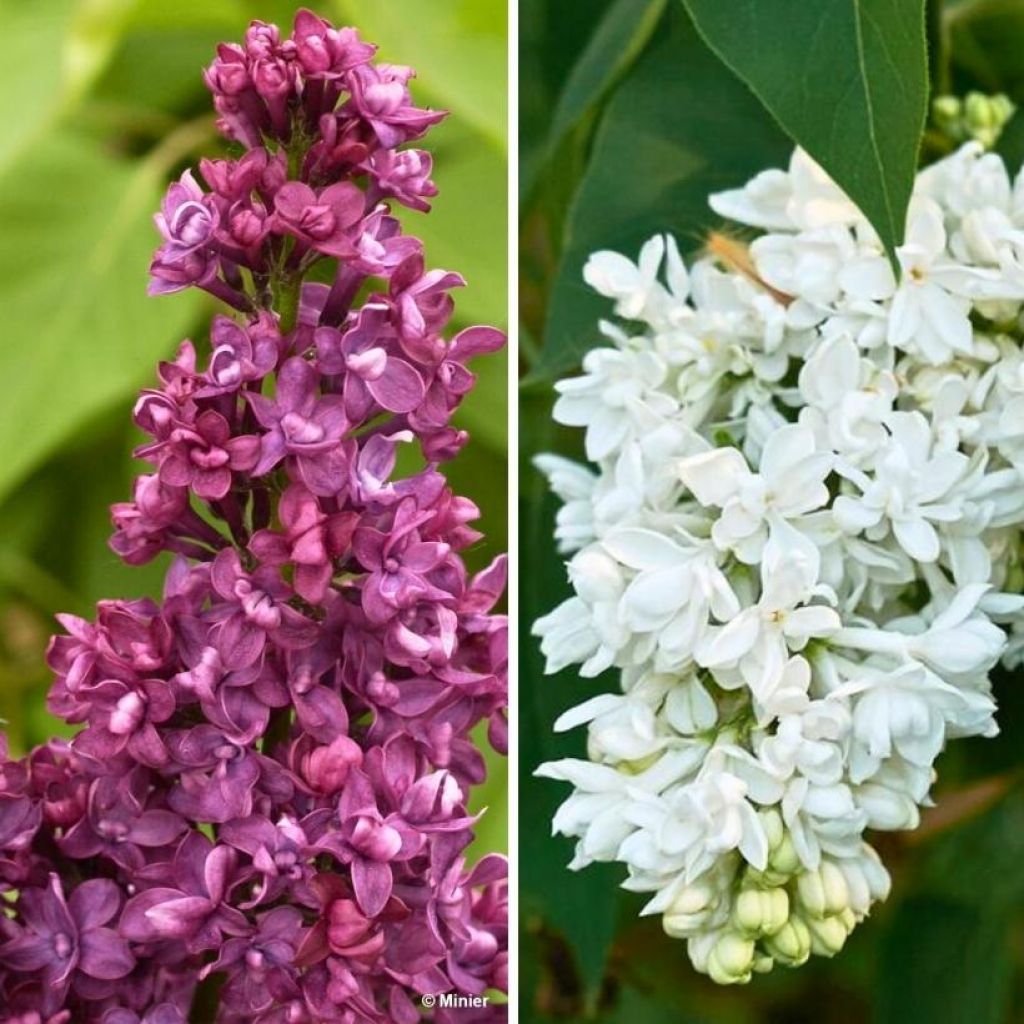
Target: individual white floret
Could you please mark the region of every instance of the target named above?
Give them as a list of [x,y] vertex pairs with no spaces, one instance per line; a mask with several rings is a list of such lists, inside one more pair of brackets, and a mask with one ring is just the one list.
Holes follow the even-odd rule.
[[586,428],[585,445],[588,458],[597,462],[614,453],[631,440],[656,427],[677,410],[677,402],[661,388],[666,379],[667,366],[654,352],[642,350],[619,350],[603,348],[589,351],[583,361],[583,376],[560,381],[557,386],[559,397],[553,415],[557,421],[566,425]]
[[637,829],[626,813],[640,801],[655,796],[680,779],[689,777],[702,760],[705,747],[695,742],[690,747],[667,752],[645,769],[638,771],[573,759],[565,759],[543,765],[536,772],[537,776],[569,782],[575,791],[559,808],[552,823],[552,832],[578,838],[571,869],[578,870],[591,862],[618,859],[621,845]]
[[565,554],[579,550],[594,539],[593,508],[594,489],[598,478],[590,469],[563,457],[550,454],[542,454],[535,457],[534,463],[547,479],[550,487],[563,503],[557,514],[556,527],[556,537],[559,552]]
[[756,603],[742,610],[723,625],[709,629],[693,654],[697,663],[711,669],[736,667],[755,698],[763,700],[778,686],[791,652],[801,650],[813,638],[826,637],[841,627],[841,620],[835,610],[827,604],[817,602],[832,595],[818,583],[817,551],[794,528],[780,524],[766,545],[761,568],[761,593]]
[[947,500],[951,491],[969,470],[969,458],[963,452],[934,450],[934,439],[927,420],[919,411],[891,413],[886,423],[891,438],[878,455],[873,475],[841,462],[837,464],[838,471],[860,491],[858,495],[846,494],[837,497],[833,505],[833,514],[842,529],[854,534],[864,532],[868,539],[880,540],[890,531],[909,556],[920,562],[934,562],[939,556],[942,546],[934,524],[956,522],[963,514],[960,505]]
[[761,560],[772,524],[796,520],[828,503],[829,493],[825,480],[832,469],[834,458],[831,452],[818,449],[812,429],[798,425],[787,425],[775,431],[766,443],[756,472],[751,471],[744,456],[736,448],[722,447],[683,459],[678,464],[678,472],[684,483],[703,506],[720,508],[721,512],[711,531],[714,542],[721,550],[734,552],[743,563],[756,564]]

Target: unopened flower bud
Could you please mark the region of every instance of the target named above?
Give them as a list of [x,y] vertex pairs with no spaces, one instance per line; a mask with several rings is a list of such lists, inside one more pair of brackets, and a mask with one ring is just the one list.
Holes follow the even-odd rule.
[[771,888],[748,888],[741,891],[737,897],[733,910],[733,921],[741,931],[754,935],[767,935],[778,931],[787,921],[789,914],[789,898],[786,890],[780,887]]
[[849,890],[843,873],[833,862],[825,860],[817,871],[807,871],[800,875],[797,881],[797,890],[802,907],[812,916],[818,918],[837,913],[849,906]]
[[663,915],[662,924],[665,931],[670,937],[680,938],[685,937],[701,924],[706,918],[713,904],[715,892],[709,885],[698,882],[685,887],[678,893],[670,906]]
[[1008,97],[1002,94],[991,96],[976,92],[967,94],[963,107],[963,118],[965,129],[965,134],[981,143],[987,148],[991,148],[998,140],[1006,124],[1015,111],[1015,107]]
[[932,105],[932,112],[935,123],[944,132],[950,135],[960,119],[961,111],[961,102],[957,97],[950,95],[943,95],[934,98]]
[[803,963],[809,958],[811,950],[811,936],[808,926],[799,915],[792,914],[779,930],[764,940],[765,949],[778,961],[788,966],[797,966]]
[[759,815],[768,843],[770,854],[779,849],[787,835],[781,815],[775,808],[769,808],[760,810]]
[[708,972],[712,980],[720,984],[744,983],[749,981],[755,958],[754,941],[734,933],[726,932],[718,941],[712,950],[708,960]]
[[811,951],[817,955],[831,957],[842,949],[850,932],[856,923],[851,913],[848,909],[845,914],[837,914],[821,918],[809,918],[806,923],[811,937]]
[[306,762],[304,773],[309,784],[320,792],[328,794],[339,792],[344,785],[351,768],[362,763],[362,751],[356,742],[346,736],[339,736],[330,745],[319,747],[310,753]]
[[787,832],[777,846],[771,850],[769,857],[769,869],[775,874],[787,878],[791,877],[800,867],[800,860],[792,840],[788,832]]

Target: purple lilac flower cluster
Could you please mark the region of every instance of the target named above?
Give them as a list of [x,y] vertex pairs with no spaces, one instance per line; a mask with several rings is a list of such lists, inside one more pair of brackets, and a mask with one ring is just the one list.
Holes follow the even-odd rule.
[[[424,995],[507,990],[507,890],[504,858],[465,862],[475,820],[466,810],[467,793],[486,776],[473,728],[486,720],[491,744],[505,750],[507,633],[505,617],[490,613],[505,588],[505,559],[470,577],[458,552],[477,540],[474,503],[452,493],[437,467],[467,441],[450,419],[474,380],[465,362],[504,343],[499,331],[477,326],[444,341],[459,275],[425,269],[421,242],[403,234],[387,200],[425,211],[434,192],[429,155],[404,146],[442,116],[412,105],[407,68],[371,63],[374,47],[304,10],[287,40],[272,25],[253,23],[242,46],[223,45],[206,75],[224,132],[243,148],[237,159],[206,161],[171,186],[156,221],[164,239],[152,265],[152,292],[199,286],[227,302],[238,314],[214,318],[205,356],[187,341],[135,406],[135,422],[149,437],[137,454],[153,466],[136,480],[133,501],[113,506],[113,549],[130,565],[172,553],[162,600],[102,601],[92,622],[66,615],[49,649],[52,712],[81,729],[69,742],[54,740],[16,761],[0,746],[0,1017],[3,1024],[316,1024],[416,1024]],[[493,1006],[458,1019],[498,1020],[504,1008]],[[403,477],[394,470],[403,451],[418,467]]]

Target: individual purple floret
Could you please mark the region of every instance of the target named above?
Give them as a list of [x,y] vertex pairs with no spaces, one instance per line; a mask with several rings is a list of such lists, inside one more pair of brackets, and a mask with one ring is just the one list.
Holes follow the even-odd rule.
[[[168,560],[162,599],[100,602],[93,622],[65,615],[48,651],[51,711],[79,730],[15,760],[0,750],[0,1024],[413,1024],[426,1018],[421,998],[449,992],[467,997],[507,990],[507,884],[503,857],[466,862],[475,820],[465,805],[486,772],[475,729],[482,723],[497,750],[506,744],[507,628],[493,609],[505,588],[505,558],[471,577],[460,554],[479,539],[474,503],[452,493],[438,467],[467,442],[451,418],[475,380],[465,362],[504,343],[500,331],[476,326],[445,340],[461,276],[426,268],[421,242],[403,233],[389,203],[426,211],[434,194],[429,153],[408,146],[443,116],[414,106],[408,68],[371,63],[375,48],[303,10],[289,39],[272,26],[254,21],[243,45],[223,44],[206,75],[223,132],[244,150],[236,159],[206,160],[171,185],[156,220],[162,241],[150,268],[153,294],[199,286],[230,307],[212,320],[208,347],[185,342],[135,404],[134,421],[148,437],[135,453],[151,467],[135,481],[132,500],[113,506],[113,549],[129,564]],[[499,1021],[505,1009],[496,1003],[457,1020]],[[403,449],[421,469],[395,476]],[[432,1019],[447,1024],[457,1012],[439,1008]]]

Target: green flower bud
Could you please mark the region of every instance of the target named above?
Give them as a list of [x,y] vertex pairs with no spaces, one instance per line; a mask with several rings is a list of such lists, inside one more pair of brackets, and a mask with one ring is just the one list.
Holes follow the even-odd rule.
[[732,917],[734,922],[740,930],[753,934],[758,934],[761,928],[762,916],[762,890],[752,888],[740,891],[734,904]]
[[990,96],[972,91],[966,98],[964,105],[964,121],[966,134],[990,149],[997,142],[1006,124],[1015,112],[1015,106],[1009,98],[1002,94]]
[[849,908],[850,900],[849,887],[845,876],[839,866],[834,861],[824,861],[821,865],[819,870],[823,881],[826,903],[826,909],[828,913],[839,913]]
[[809,957],[811,949],[811,936],[807,925],[799,915],[793,913],[783,926],[777,932],[765,939],[763,945],[767,952],[780,962],[788,966],[798,966],[804,963]]
[[811,942],[811,951],[817,955],[831,957],[841,950],[852,928],[848,927],[842,916],[838,914],[818,919],[807,919],[807,926],[810,932]]
[[782,887],[755,888],[751,887],[741,890],[736,899],[733,910],[733,922],[742,931],[754,936],[769,935],[782,928],[789,916],[789,900],[787,892]]
[[1016,109],[1010,98],[1002,94],[990,96],[979,92],[970,92],[962,101],[952,96],[937,97],[932,103],[932,117],[934,125],[956,145],[973,138],[987,148],[993,148]]
[[770,912],[765,915],[764,933],[770,935],[779,931],[787,922],[790,912],[790,901],[788,893],[784,888],[779,887],[769,890],[770,902]]
[[777,849],[786,837],[787,833],[781,816],[777,810],[771,808],[759,811],[759,816],[766,835],[770,852]]
[[793,875],[799,868],[801,863],[791,837],[787,831],[779,844],[769,855],[769,867],[773,873],[787,879]]
[[706,884],[695,883],[681,889],[662,917],[663,930],[672,938],[684,938],[702,923],[711,907],[715,896],[714,890]]
[[961,102],[957,97],[950,95],[942,95],[934,98],[932,105],[933,118],[940,127],[944,129],[955,124],[959,120],[961,112]]
[[754,941],[731,932],[725,932],[715,945],[708,959],[708,973],[715,982],[721,984],[746,983],[750,978],[755,958]]
[[797,893],[801,909],[811,916],[818,918],[823,917],[826,911],[826,899],[823,880],[817,871],[806,871],[797,878]]
[[996,115],[989,97],[977,92],[972,92],[967,95],[964,104],[964,119],[968,127],[973,130],[989,128],[995,123]]
[[823,861],[819,869],[802,873],[797,879],[797,890],[801,905],[812,917],[820,918],[838,913],[849,906],[849,889],[844,875],[837,865],[830,861]]

